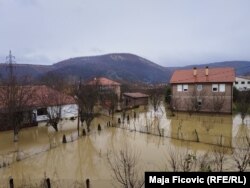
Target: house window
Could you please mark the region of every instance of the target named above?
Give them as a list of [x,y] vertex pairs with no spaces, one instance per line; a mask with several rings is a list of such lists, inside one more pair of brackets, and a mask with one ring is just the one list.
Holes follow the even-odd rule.
[[47,108],[40,108],[38,109],[37,110],[37,114],[38,116],[43,115],[47,115]]
[[198,85],[197,86],[197,91],[201,91],[202,89],[202,85],[200,84]]
[[187,92],[188,90],[188,84],[178,84],[177,87],[177,91],[180,92],[184,92],[182,91]]
[[188,86],[189,85],[185,84],[183,86],[183,91],[187,92],[188,90]]
[[218,92],[218,84],[212,84],[212,91],[214,92]]
[[250,84],[250,81],[248,81],[248,84]]
[[212,91],[215,92],[225,92],[225,84],[212,84]]
[[182,85],[180,84],[178,85],[177,86],[177,90],[178,92],[182,92]]
[[225,92],[225,84],[219,84],[219,92]]
[[241,81],[241,84],[245,84],[245,81]]
[[200,108],[202,104],[202,99],[197,99],[197,103]]
[[238,83],[238,81],[235,81],[236,86]]

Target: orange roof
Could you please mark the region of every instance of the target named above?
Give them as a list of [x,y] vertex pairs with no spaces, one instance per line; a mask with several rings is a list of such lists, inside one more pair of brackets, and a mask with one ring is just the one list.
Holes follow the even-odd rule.
[[95,78],[87,83],[89,85],[101,85],[105,86],[110,85],[118,85],[116,86],[120,85],[121,85],[121,84],[112,80],[108,79],[104,77],[99,77],[101,78]]
[[205,68],[201,69],[197,69],[197,74],[195,77],[193,74],[193,69],[180,70],[176,70],[173,74],[170,81],[171,84],[180,83],[213,83],[218,82],[216,83],[234,82],[235,80],[235,73],[234,68],[227,67],[225,68],[209,68],[208,71],[208,76],[205,75]]
[[142,98],[149,97],[149,95],[137,92],[133,93],[123,93],[123,95],[134,98]]

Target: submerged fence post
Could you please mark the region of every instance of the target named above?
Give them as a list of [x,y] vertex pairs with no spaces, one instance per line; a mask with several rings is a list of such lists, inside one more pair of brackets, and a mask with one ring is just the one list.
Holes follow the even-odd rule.
[[85,136],[86,136],[86,132],[84,128],[82,131],[82,135]]
[[129,115],[127,115],[127,121],[129,121]]
[[46,180],[47,188],[51,188],[50,178],[47,178]]
[[86,187],[89,188],[90,188],[90,180],[88,179],[86,179]]
[[101,131],[101,126],[102,125],[98,124],[98,131]]
[[63,143],[67,143],[66,137],[64,133],[62,141]]
[[10,177],[9,182],[10,188],[14,188],[14,181],[12,177]]

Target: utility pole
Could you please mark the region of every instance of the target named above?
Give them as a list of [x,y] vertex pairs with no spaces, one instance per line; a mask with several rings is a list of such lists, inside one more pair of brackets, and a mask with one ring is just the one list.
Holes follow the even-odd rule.
[[11,51],[10,49],[9,54],[10,55],[6,56],[6,64],[8,64],[7,68],[9,68],[10,78],[13,78],[13,65],[15,57],[15,56],[12,55]]

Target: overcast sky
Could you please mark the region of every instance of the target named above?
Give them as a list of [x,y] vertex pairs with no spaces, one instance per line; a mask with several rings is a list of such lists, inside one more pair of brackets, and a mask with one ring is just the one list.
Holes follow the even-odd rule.
[[5,57],[11,49],[16,58],[17,63],[50,64],[72,57],[96,55],[119,52],[126,52],[136,54],[164,66],[178,66],[192,64],[231,60],[250,60],[250,0],[0,0],[0,62],[5,62]]

